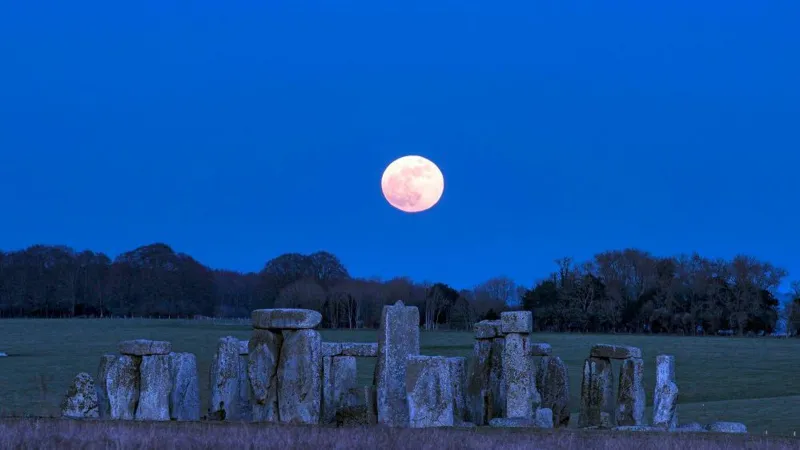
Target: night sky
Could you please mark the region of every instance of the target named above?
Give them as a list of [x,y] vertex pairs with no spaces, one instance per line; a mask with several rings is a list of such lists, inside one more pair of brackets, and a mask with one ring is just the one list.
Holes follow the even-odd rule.
[[[467,288],[498,274],[528,285],[554,270],[553,259],[570,255],[581,261],[603,250],[637,247],[661,256],[696,251],[710,258],[749,254],[788,268],[792,280],[800,277],[800,1],[547,2],[541,1],[280,1],[245,2],[144,0],[133,2],[4,1],[0,10],[0,249],[15,250],[42,242],[116,254],[159,241],[212,267],[254,272],[280,253],[326,250],[338,255],[354,276],[406,276]],[[380,192],[380,175],[392,159],[414,153],[433,160],[445,175],[445,192],[439,204],[427,212],[408,215],[390,207]]]

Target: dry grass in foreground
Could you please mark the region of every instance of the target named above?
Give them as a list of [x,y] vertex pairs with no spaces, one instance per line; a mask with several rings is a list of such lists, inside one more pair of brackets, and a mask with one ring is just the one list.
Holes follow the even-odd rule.
[[603,449],[626,450],[632,448],[666,450],[701,449],[795,449],[800,447],[800,440],[747,435],[656,433],[633,433],[561,430],[544,431],[487,429],[473,430],[443,429],[393,429],[382,427],[344,428],[287,426],[242,423],[211,423],[78,421],[58,419],[1,419],[0,424],[0,448],[5,449],[161,449],[282,449],[482,449],[501,448],[505,450],[522,449]]

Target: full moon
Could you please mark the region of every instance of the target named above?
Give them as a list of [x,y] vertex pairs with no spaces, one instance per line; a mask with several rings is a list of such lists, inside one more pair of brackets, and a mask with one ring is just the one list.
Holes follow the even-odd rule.
[[444,177],[439,168],[432,161],[420,156],[410,155],[399,158],[388,165],[383,174],[381,181],[381,187],[385,198],[392,206],[402,211],[410,213],[422,212],[431,208],[440,200],[444,189]]

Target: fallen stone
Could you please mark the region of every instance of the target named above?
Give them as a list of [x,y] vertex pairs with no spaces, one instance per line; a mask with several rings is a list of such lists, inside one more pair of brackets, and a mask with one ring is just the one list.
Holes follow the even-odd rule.
[[240,341],[239,342],[239,355],[248,355],[249,349],[249,341],[247,340],[242,340]]
[[357,373],[356,358],[353,356],[323,356],[322,372],[323,376],[322,385],[323,392],[322,399],[322,412],[321,423],[326,424],[333,423],[336,418],[336,412],[340,407],[357,405],[357,396],[355,401],[351,399],[352,391],[357,385]]
[[614,415],[613,378],[611,359],[591,357],[585,361],[581,386],[581,400],[579,416],[579,428],[595,426],[605,427],[603,415],[609,416],[605,420],[609,422]]
[[170,373],[170,355],[149,355],[142,357],[140,369],[140,393],[135,414],[135,420],[170,421],[169,403],[172,387]]
[[322,342],[321,351],[323,357],[330,356],[340,356],[342,353],[342,344],[338,342]]
[[727,422],[720,421],[709,424],[707,428],[709,432],[728,433],[747,433],[747,429],[745,425],[741,423],[733,422]]
[[116,358],[107,371],[105,382],[109,403],[109,415],[111,419],[133,420],[135,415],[135,411],[139,397],[140,378],[139,373],[139,369],[142,357],[136,356],[123,355]]
[[375,371],[374,384],[377,388],[377,400],[378,422],[383,425],[399,427],[409,427],[409,409],[406,387],[406,361],[409,356],[419,355],[420,348],[419,339],[419,311],[417,307],[405,305],[401,300],[392,305],[383,306],[382,317],[378,334],[378,353]]
[[592,357],[600,358],[617,359],[642,358],[642,354],[641,349],[635,347],[603,344],[596,344],[591,348],[590,355]]
[[252,407],[252,421],[278,422],[278,395],[277,372],[279,360],[279,355],[283,340],[282,334],[266,330],[254,329],[248,347],[249,352],[248,359],[248,378],[251,391]]
[[129,340],[120,342],[118,346],[119,353],[124,355],[137,356],[166,355],[172,352],[171,343],[167,341],[157,341],[141,339]]
[[252,327],[258,329],[276,329],[280,330],[311,329],[315,328],[320,324],[322,317],[320,313],[316,311],[304,309],[260,309],[255,310],[251,313]]
[[117,355],[110,354],[101,356],[100,365],[99,363],[96,387],[98,398],[98,409],[100,418],[110,418],[110,409],[107,384],[109,367],[110,368],[117,358]]
[[279,421],[285,424],[319,424],[322,405],[322,366],[321,337],[318,331],[308,329],[293,330],[283,330],[283,343],[280,351],[277,375]]
[[678,432],[707,432],[708,430],[701,424],[697,422],[691,422],[689,423],[683,424],[674,429],[673,431]]
[[538,408],[535,413],[535,421],[536,427],[541,428],[554,428],[554,419],[552,410],[548,408]]
[[506,390],[506,399],[505,416],[511,418],[521,417],[526,418],[532,418],[535,410],[541,403],[541,398],[535,384],[536,370],[533,358],[528,349],[528,335],[517,333],[506,334],[503,361],[503,377]]
[[376,357],[378,354],[378,343],[341,343],[342,348],[341,353],[343,356],[366,357]]
[[644,369],[643,368],[643,360],[638,358],[631,358],[623,360],[620,372],[618,391],[616,417],[616,423],[620,426],[636,426],[643,425],[645,405],[645,394],[643,382]]
[[501,330],[503,334],[514,333],[521,333],[525,334],[533,332],[533,322],[532,313],[529,311],[508,311],[501,313]]
[[240,382],[239,377],[240,373],[239,364],[239,340],[231,336],[219,338],[217,351],[212,360],[210,371],[210,378],[211,400],[210,414],[220,416],[224,420],[239,420],[242,416],[239,399]]
[[198,372],[195,354],[189,353],[171,353],[169,366],[171,385],[171,390],[169,396],[169,411],[170,419],[181,421],[196,421],[200,419],[200,400]]
[[453,391],[450,376],[450,365],[447,358],[440,356],[415,356],[408,356],[405,378],[405,386],[408,393],[409,427],[415,428],[454,426],[454,406]]
[[478,322],[474,325],[475,339],[491,339],[500,335],[500,330],[502,326],[501,321],[497,320],[489,321],[491,320],[486,320]]
[[99,418],[99,406],[97,390],[93,378],[87,373],[83,372],[78,374],[71,384],[61,405],[61,411],[62,417],[73,418]]
[[452,388],[454,422],[459,423],[468,421],[467,403],[466,394],[467,374],[466,372],[467,366],[465,357],[449,357],[447,360],[449,371],[449,376]]
[[494,418],[489,421],[489,426],[499,428],[536,428],[536,420],[533,418],[522,418],[518,417],[516,418]]
[[552,348],[550,344],[544,343],[529,343],[529,350],[532,356],[537,356],[535,357],[543,356],[541,357],[548,356],[552,356]]
[[492,340],[490,371],[489,382],[490,384],[488,404],[489,408],[486,417],[488,421],[494,418],[505,416],[506,400],[506,386],[503,377],[503,357],[505,346],[505,337],[497,337]]
[[551,409],[555,428],[567,427],[570,419],[569,400],[570,402],[569,380],[568,371],[566,366],[560,357],[544,357],[540,360],[537,372],[537,379],[536,384],[542,399],[541,407]]

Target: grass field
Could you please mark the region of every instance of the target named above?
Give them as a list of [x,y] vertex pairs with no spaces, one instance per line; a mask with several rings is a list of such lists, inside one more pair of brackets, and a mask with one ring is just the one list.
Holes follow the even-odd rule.
[[[615,335],[542,334],[534,334],[536,341],[551,343],[555,354],[563,358],[569,368],[573,413],[577,413],[582,365],[592,343],[601,343],[633,345],[642,348],[645,359],[645,383],[649,406],[652,402],[655,356],[664,353],[676,355],[676,377],[680,389],[679,416],[682,423],[693,421],[704,423],[716,420],[744,422],[751,433],[790,436],[800,431],[800,377],[795,376],[800,365],[800,340],[793,339],[647,336]],[[120,319],[54,320],[15,319],[0,321],[0,349],[11,356],[0,359],[0,416],[58,416],[60,402],[72,378],[83,370],[95,376],[100,356],[105,353],[116,353],[117,341],[140,338],[172,341],[174,351],[185,351],[197,354],[204,412],[208,401],[208,370],[218,337],[230,335],[247,340],[251,331],[248,324],[202,321]],[[423,332],[421,336],[422,353],[427,355],[470,356],[474,340],[471,333],[445,332]],[[370,342],[376,341],[376,330],[339,331],[322,329],[324,340]],[[374,359],[359,360],[359,374],[362,384],[371,384]]]

